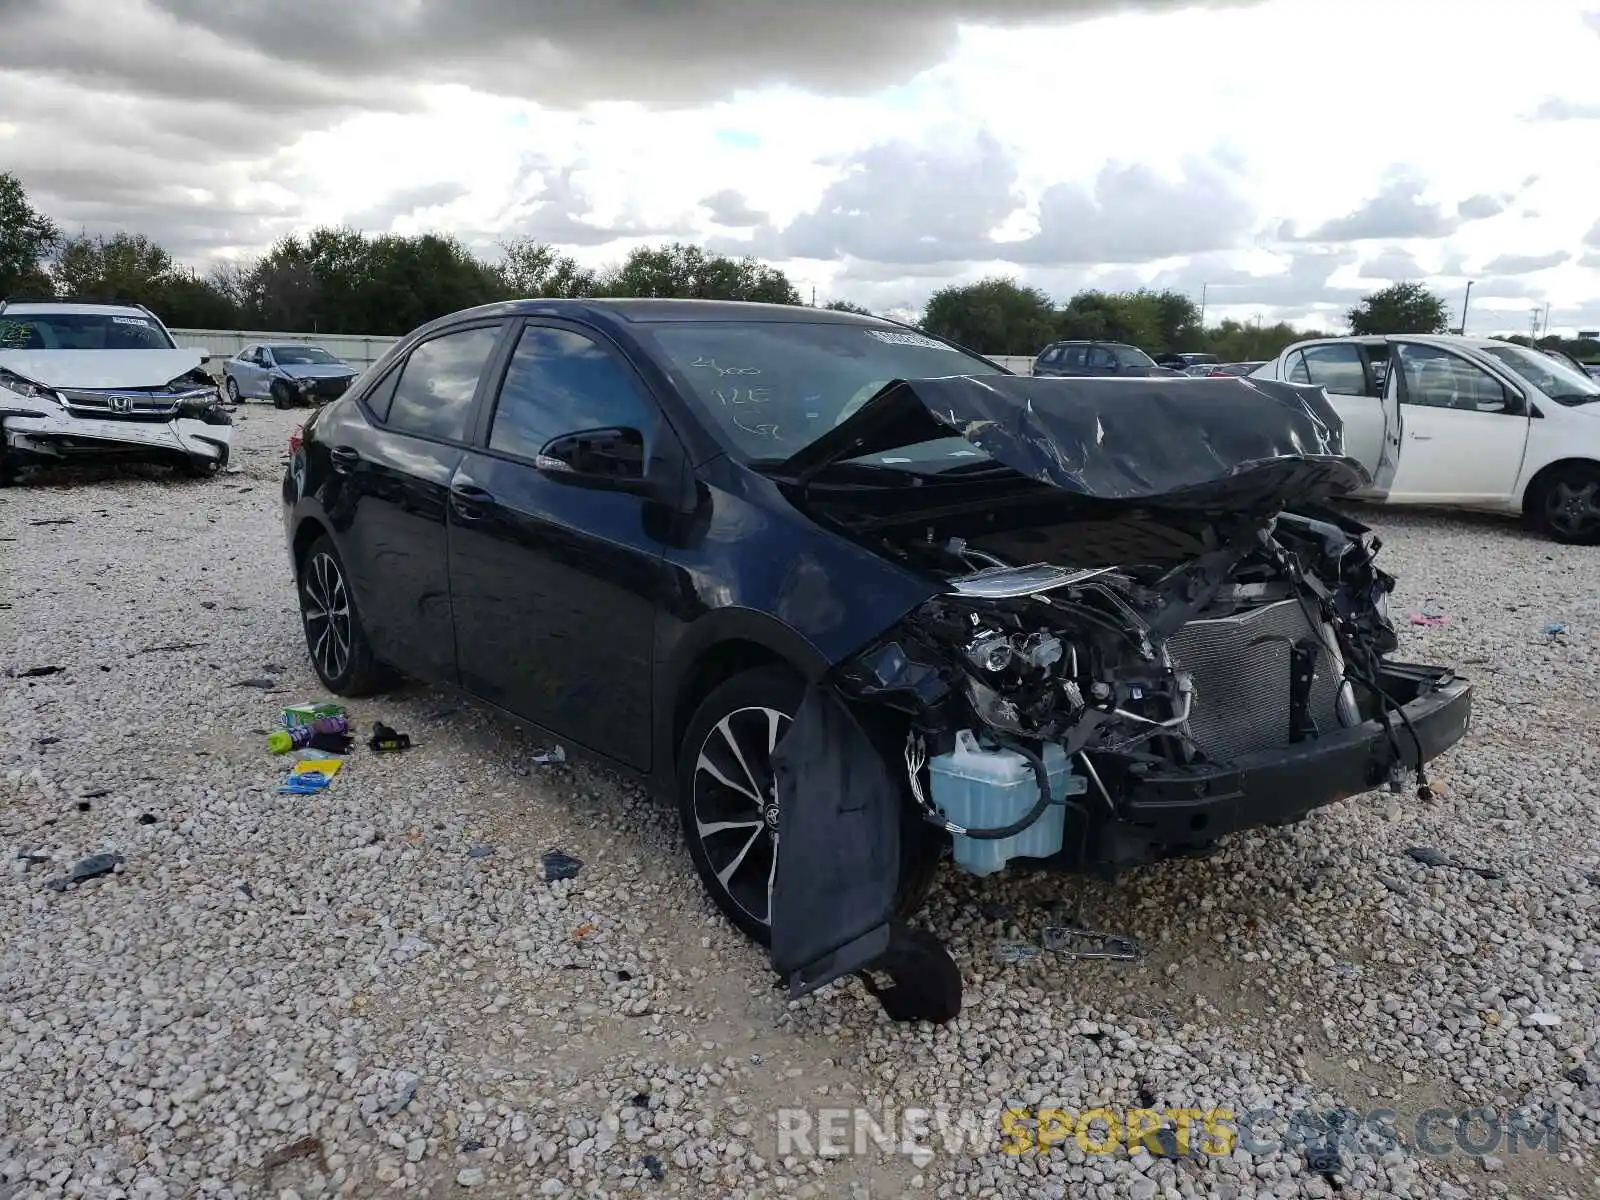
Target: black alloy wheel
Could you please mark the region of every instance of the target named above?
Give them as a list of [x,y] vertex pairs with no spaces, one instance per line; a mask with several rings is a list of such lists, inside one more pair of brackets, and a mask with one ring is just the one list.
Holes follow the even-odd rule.
[[[678,754],[678,793],[681,823],[691,858],[712,901],[735,926],[760,945],[770,945],[772,890],[776,875],[778,817],[783,799],[776,790],[771,756],[799,710],[806,685],[793,671],[777,667],[763,667],[738,674],[713,689],[692,716]],[[936,875],[942,844],[937,832],[916,815],[908,800],[902,811],[901,880],[896,908],[901,917],[912,916],[923,903]]]
[[1556,472],[1543,484],[1535,501],[1533,514],[1537,524],[1547,536],[1559,543],[1577,545],[1593,545],[1600,542],[1600,467],[1579,464],[1564,468]]
[[363,629],[343,565],[331,541],[325,536],[317,538],[308,550],[299,571],[299,597],[307,648],[316,674],[327,689],[341,696],[362,696],[382,689],[389,682],[387,670],[375,659]]

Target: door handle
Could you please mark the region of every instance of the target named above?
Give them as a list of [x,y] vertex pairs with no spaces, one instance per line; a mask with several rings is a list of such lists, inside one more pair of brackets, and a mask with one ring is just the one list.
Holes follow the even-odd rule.
[[1414,432],[1410,435],[1413,440],[1432,440],[1432,435],[1431,435]]
[[354,449],[347,446],[337,446],[330,451],[330,457],[335,471],[341,473],[347,473],[355,468],[360,461],[360,454]]
[[457,512],[463,519],[472,520],[480,518],[488,508],[493,506],[494,500],[492,494],[482,488],[468,484],[456,484],[451,486],[451,503]]

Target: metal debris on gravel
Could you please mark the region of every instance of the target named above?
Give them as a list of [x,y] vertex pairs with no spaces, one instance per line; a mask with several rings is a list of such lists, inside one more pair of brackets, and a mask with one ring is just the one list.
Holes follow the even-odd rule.
[[[670,810],[600,772],[553,760],[530,772],[533,739],[472,705],[417,685],[350,707],[352,722],[429,731],[406,756],[357,749],[329,792],[278,795],[282,764],[260,745],[283,700],[318,696],[304,657],[275,496],[293,413],[252,405],[239,411],[235,461],[251,490],[135,472],[0,491],[6,561],[0,622],[0,976],[0,1195],[114,1197],[502,1196],[1099,1197],[1590,1197],[1600,1185],[1600,938],[1598,550],[1556,547],[1497,519],[1380,512],[1397,615],[1436,599],[1449,622],[1401,628],[1402,654],[1462,663],[1479,685],[1473,733],[1435,768],[1435,800],[1375,791],[1283,828],[1228,839],[1215,856],[1137,870],[1115,884],[1027,876],[980,881],[947,873],[923,919],[945,933],[967,977],[966,1010],[944,1028],[894,1026],[855,980],[787,1005],[761,954],[719,919],[699,891]],[[1404,1144],[1343,1143],[1206,1154],[1166,1132],[1149,1147],[1086,1155],[1070,1132],[1044,1152],[1007,1153],[998,1118],[1000,1107],[1270,1110],[1260,1137],[1306,1112],[1393,1110]],[[935,1113],[911,1130],[920,1144],[827,1158],[776,1141],[779,1110],[807,1110],[813,1142],[828,1113],[864,1110],[880,1121],[907,1107]],[[1084,922],[1138,939],[1139,961],[1076,961],[1058,953],[997,962],[996,943],[1037,941],[1047,903],[1071,893]],[[1560,1151],[1485,1143],[1482,1123],[1435,1124],[1448,1155],[1421,1153],[1408,1132],[1424,1112],[1550,1115]],[[115,871],[55,892],[40,885],[98,854],[122,857]],[[546,881],[550,848],[584,864],[576,876]],[[1408,858],[1405,847],[1427,847],[1453,868]]]

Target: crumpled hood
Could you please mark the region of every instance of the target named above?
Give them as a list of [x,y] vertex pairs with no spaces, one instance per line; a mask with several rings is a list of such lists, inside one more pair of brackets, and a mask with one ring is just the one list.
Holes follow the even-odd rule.
[[337,378],[355,374],[354,368],[342,363],[317,364],[280,364],[277,369],[289,377],[298,379],[321,378]]
[[160,387],[200,367],[202,362],[201,351],[181,349],[142,349],[138,350],[0,350],[0,366],[44,387],[99,389]]
[[853,415],[781,464],[774,473],[802,482],[834,463],[956,435],[1023,475],[1062,490],[1098,500],[1134,501],[1176,508],[1257,508],[1348,493],[1371,482],[1365,468],[1343,453],[1343,423],[1320,388],[1242,378],[1099,379],[986,375],[893,381]]

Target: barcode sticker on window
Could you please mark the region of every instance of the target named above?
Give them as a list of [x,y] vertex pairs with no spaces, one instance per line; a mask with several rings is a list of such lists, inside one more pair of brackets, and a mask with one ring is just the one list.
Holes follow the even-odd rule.
[[113,316],[112,321],[117,324],[132,325],[148,328],[150,323],[145,319],[129,317]]
[[955,348],[924,335],[910,332],[879,330],[867,330],[868,336],[889,344],[956,352]]

